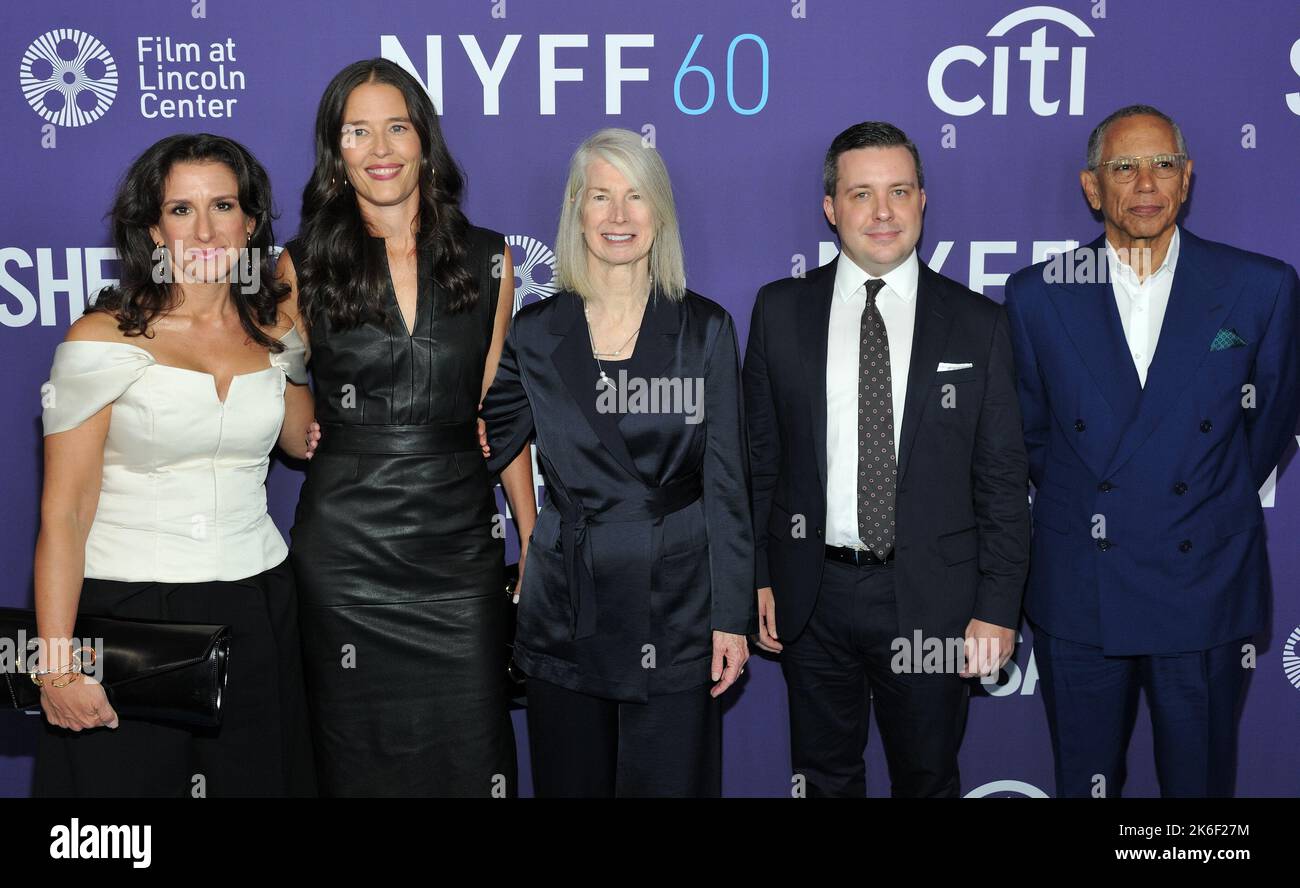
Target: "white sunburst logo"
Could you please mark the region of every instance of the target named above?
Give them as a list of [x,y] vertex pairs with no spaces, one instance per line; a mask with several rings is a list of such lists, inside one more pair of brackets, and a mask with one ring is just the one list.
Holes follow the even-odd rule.
[[1012,797],[1035,798],[1049,798],[1046,792],[1032,784],[1022,781],[1009,779],[991,781],[965,793],[965,798],[979,798],[1008,796]]
[[44,119],[60,126],[75,127],[91,123],[103,116],[113,102],[117,91],[118,75],[116,63],[104,44],[94,36],[76,29],[63,28],[50,31],[37,38],[23,55],[20,67],[20,82],[23,93],[32,109]]
[[1292,631],[1283,647],[1282,656],[1282,665],[1286,676],[1293,686],[1300,690],[1300,656],[1297,652],[1297,646],[1300,641],[1300,626]]
[[556,292],[554,278],[556,257],[552,250],[545,244],[531,237],[520,235],[508,235],[505,240],[511,248],[517,285],[515,289],[513,311],[517,313],[524,305],[528,296],[546,300]]

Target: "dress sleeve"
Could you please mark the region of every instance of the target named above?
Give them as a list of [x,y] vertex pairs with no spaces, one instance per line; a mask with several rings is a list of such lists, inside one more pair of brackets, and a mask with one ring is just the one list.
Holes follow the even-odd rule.
[[79,340],[61,343],[56,349],[50,378],[42,392],[43,428],[46,436],[76,428],[106,406],[117,400],[156,361],[146,350],[126,343]]
[[291,329],[278,340],[286,347],[279,353],[271,353],[270,358],[271,365],[280,368],[292,382],[301,385],[307,384],[308,380],[306,366],[309,355],[309,349],[295,328]]

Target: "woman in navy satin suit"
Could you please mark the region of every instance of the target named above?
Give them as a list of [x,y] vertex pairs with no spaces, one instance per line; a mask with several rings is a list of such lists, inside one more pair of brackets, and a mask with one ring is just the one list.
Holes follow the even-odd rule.
[[528,714],[534,785],[537,796],[719,796],[721,761],[720,695],[739,677],[748,655],[746,636],[757,630],[753,551],[738,353],[732,319],[720,305],[687,290],[669,177],[657,152],[633,132],[610,129],[593,134],[573,156],[557,242],[559,293],[519,310],[507,337],[497,374],[483,404],[491,472],[499,471],[535,436],[547,492],[532,538],[519,604],[515,662],[528,676]]

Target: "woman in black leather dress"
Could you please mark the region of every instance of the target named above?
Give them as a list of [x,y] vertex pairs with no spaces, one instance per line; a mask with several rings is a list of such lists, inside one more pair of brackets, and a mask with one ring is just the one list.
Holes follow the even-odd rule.
[[[301,235],[287,246],[280,273],[294,285],[308,326],[321,442],[300,497],[290,550],[301,584],[301,626],[321,792],[328,795],[481,796],[516,795],[515,747],[508,709],[502,540],[492,532],[496,510],[493,485],[477,447],[476,414],[486,383],[492,379],[513,305],[511,259],[502,235],[470,225],[458,206],[463,180],[443,141],[435,111],[419,83],[391,62],[378,58],[353,64],[335,76],[322,97],[316,121],[316,163],[304,194]],[[525,541],[537,514],[527,452],[501,474]]]

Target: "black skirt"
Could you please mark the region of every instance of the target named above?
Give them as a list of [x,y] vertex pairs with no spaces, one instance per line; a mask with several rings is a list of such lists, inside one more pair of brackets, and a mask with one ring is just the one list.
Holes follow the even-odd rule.
[[516,752],[509,708],[502,540],[492,537],[493,498],[483,458],[476,452],[420,456],[338,454],[323,443],[309,470],[293,528],[291,554],[301,585],[300,627],[319,786],[322,796],[411,797],[487,797],[516,795]]
[[127,582],[85,579],[78,612],[89,615],[231,625],[232,639],[221,726],[212,730],[121,717],[118,729],[101,728],[77,733],[45,724],[37,749],[33,793],[37,797],[268,797],[315,795],[314,767],[303,684],[295,586],[288,559],[276,567],[244,580],[191,583]]

